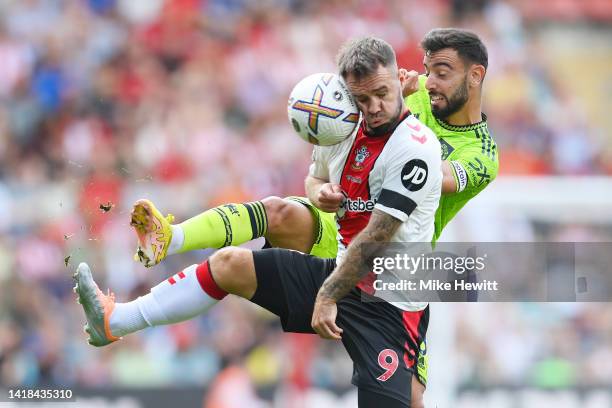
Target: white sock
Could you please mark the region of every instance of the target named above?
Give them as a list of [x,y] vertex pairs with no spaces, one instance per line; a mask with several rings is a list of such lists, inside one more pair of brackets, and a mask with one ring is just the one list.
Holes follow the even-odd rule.
[[211,297],[202,289],[196,275],[196,270],[198,265],[194,264],[152,288],[149,294],[126,303],[117,303],[113,312],[110,317],[110,328],[113,335],[120,337],[143,329],[147,327],[170,324],[188,320],[204,312],[219,301]]
[[178,225],[171,225],[172,237],[168,249],[167,255],[171,255],[179,253],[183,245],[184,241],[184,233],[182,228]]

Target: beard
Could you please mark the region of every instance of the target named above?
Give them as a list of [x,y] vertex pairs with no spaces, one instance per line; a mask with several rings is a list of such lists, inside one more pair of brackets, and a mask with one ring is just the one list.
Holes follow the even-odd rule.
[[439,119],[444,120],[461,109],[465,104],[467,102],[468,98],[467,75],[463,82],[459,86],[457,90],[448,99],[445,95],[439,94],[429,94],[432,95],[439,96],[443,97],[446,101],[446,107],[442,108],[432,106],[432,110],[433,116]]
[[373,128],[366,124],[367,133],[371,136],[379,136],[387,134],[393,130],[397,125],[400,119],[402,111],[403,105],[403,100],[400,92],[398,99],[398,106],[396,111],[392,118],[388,121],[378,126]]

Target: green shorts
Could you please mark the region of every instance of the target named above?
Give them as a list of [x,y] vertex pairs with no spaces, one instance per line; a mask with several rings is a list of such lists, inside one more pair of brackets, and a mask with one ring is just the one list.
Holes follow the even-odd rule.
[[313,246],[310,252],[311,255],[321,258],[336,258],[338,246],[336,221],[334,213],[327,213],[322,211],[315,206],[305,197],[291,196],[286,199],[301,203],[310,210],[317,223],[317,235]]

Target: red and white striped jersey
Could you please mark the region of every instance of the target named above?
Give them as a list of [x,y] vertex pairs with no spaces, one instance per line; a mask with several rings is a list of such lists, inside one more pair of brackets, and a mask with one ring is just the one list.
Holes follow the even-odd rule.
[[[374,208],[389,214],[403,222],[390,242],[431,242],[434,234],[434,220],[440,197],[442,180],[440,143],[434,133],[414,116],[408,113],[390,134],[379,136],[367,136],[363,122],[351,137],[339,144],[325,147],[315,146],[309,175],[340,185],[346,197],[341,208],[336,215],[338,227],[338,265],[346,249],[353,239],[367,224]],[[358,284],[361,289],[373,295],[372,283],[375,276],[372,272]],[[427,303],[393,302],[403,310],[422,310]]]

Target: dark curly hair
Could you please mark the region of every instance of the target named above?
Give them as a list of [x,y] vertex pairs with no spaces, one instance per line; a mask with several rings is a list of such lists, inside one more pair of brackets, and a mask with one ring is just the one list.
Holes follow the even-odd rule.
[[488,66],[488,53],[486,47],[477,35],[470,31],[454,28],[439,28],[431,30],[421,41],[421,46],[426,54],[434,53],[443,49],[448,48],[454,49],[462,60],[466,63],[473,63],[483,65],[486,69]]

